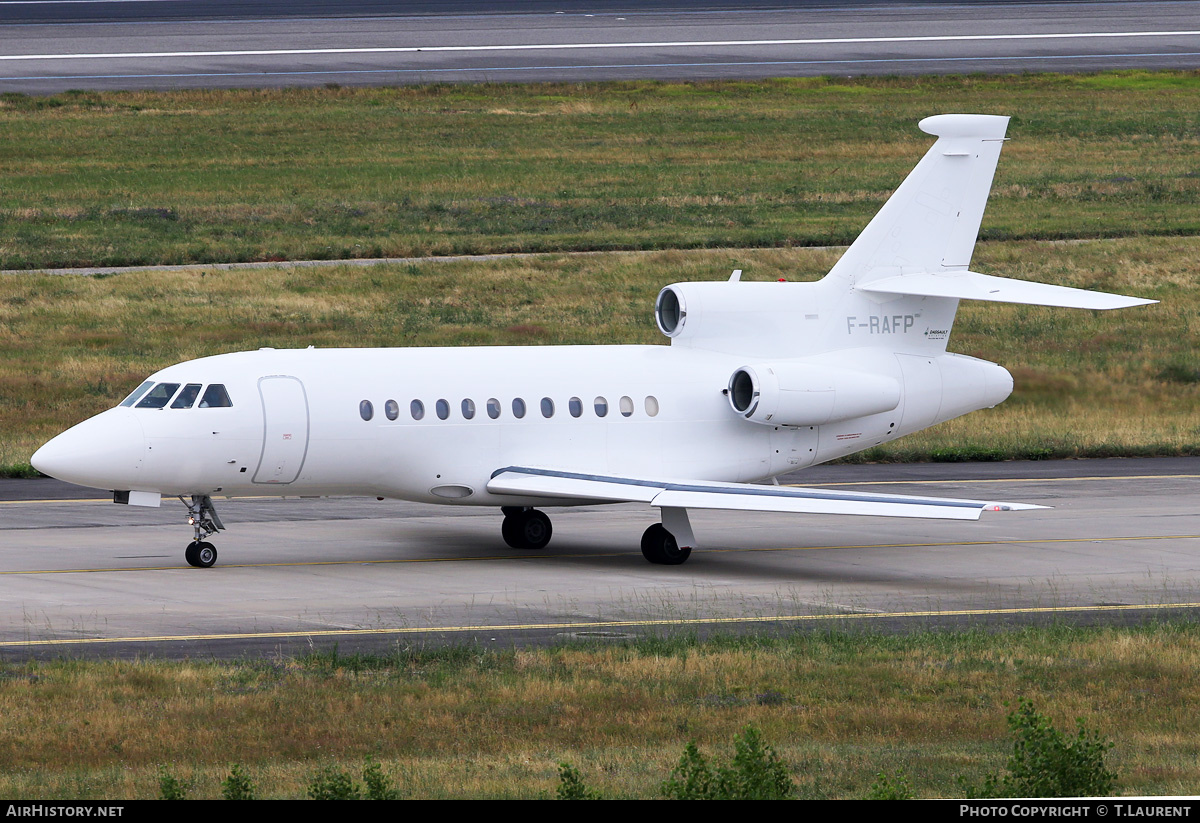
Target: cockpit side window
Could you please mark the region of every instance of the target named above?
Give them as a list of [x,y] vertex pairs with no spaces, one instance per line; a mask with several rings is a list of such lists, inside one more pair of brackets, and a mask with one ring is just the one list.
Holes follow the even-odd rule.
[[144,382],[125,398],[119,405],[123,407],[130,407],[134,405],[150,387],[154,385],[154,381],[149,380]]
[[137,408],[163,409],[181,384],[176,383],[159,383],[137,404]]
[[192,407],[201,389],[201,384],[186,384],[183,389],[171,404],[170,408],[175,409],[188,409]]
[[232,402],[223,384],[210,384],[206,389],[199,404],[199,408],[232,407]]

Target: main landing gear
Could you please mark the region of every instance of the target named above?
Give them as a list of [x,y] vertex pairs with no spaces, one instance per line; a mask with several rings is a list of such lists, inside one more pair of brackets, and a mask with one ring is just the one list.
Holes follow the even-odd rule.
[[661,507],[662,522],[651,526],[644,532],[641,542],[642,555],[651,563],[662,565],[680,565],[688,559],[696,543],[686,509],[677,507]]
[[[686,510],[681,508],[663,507],[662,512],[662,523],[650,526],[644,533],[641,540],[641,552],[650,563],[661,565],[680,565],[689,558],[695,542]],[[551,520],[542,512],[531,508],[517,507],[501,507],[504,518],[502,525],[502,536],[507,545],[515,549],[542,549],[549,543],[552,533]]]
[[692,550],[690,546],[680,546],[676,537],[661,524],[652,524],[644,533],[641,540],[641,551],[646,560],[653,564],[670,565],[680,565],[688,559]]
[[215,511],[209,495],[192,495],[190,502],[180,495],[179,499],[187,506],[189,512],[188,523],[194,527],[195,538],[185,550],[185,558],[190,566],[207,568],[214,565],[217,559],[216,547],[203,539],[225,528]]
[[501,507],[504,518],[502,525],[502,535],[505,542],[510,548],[519,549],[539,550],[547,547],[552,535],[552,526],[549,518],[542,512],[531,508],[515,507]]

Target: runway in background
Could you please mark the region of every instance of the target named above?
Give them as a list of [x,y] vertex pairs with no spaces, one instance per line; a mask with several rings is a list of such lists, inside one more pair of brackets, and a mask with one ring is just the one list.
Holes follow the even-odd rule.
[[161,89],[474,82],[577,81],[629,79],[693,80],[828,75],[1090,71],[1115,68],[1200,68],[1200,2],[890,3],[819,4],[566,2],[554,3],[389,3],[364,0],[336,5],[337,15],[328,14],[332,4],[179,0],[0,0],[0,91],[45,94],[71,89]]

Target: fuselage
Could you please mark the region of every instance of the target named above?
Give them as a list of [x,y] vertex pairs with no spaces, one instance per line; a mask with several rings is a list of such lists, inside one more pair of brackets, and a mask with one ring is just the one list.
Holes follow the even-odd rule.
[[[747,358],[678,346],[600,346],[261,350],[208,357],[168,367],[149,377],[140,394],[56,437],[33,457],[39,470],[81,485],[173,495],[369,495],[432,502],[483,505],[568,504],[572,501],[518,500],[490,495],[485,487],[493,472],[513,464],[602,474],[755,482],[869,447],[1006,397],[1012,382],[1001,367],[952,354],[926,360],[953,359],[998,374],[1001,391],[942,415],[943,385],[923,386],[886,412],[817,426],[771,426],[747,420],[732,410],[725,391],[731,375]],[[839,352],[839,362],[904,382],[905,364],[891,351]],[[214,385],[225,393],[227,406],[200,403]]]

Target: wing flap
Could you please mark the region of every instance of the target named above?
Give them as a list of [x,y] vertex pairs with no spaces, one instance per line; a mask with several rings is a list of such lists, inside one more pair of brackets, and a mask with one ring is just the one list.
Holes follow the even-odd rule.
[[985,511],[1025,510],[1047,508],[1037,505],[974,500],[877,494],[797,487],[766,486],[702,481],[666,481],[566,472],[557,470],[509,466],[494,473],[487,487],[490,493],[546,498],[616,502],[641,502],[662,508],[885,516],[975,520]]

